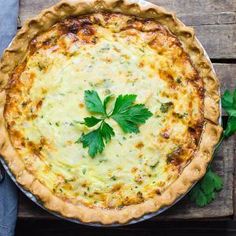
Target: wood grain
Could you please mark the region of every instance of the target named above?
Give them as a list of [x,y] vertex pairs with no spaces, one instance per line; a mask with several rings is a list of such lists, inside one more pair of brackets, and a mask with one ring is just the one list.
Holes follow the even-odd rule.
[[221,93],[223,93],[226,89],[233,90],[235,87],[236,89],[236,64],[217,63],[213,63],[214,68],[216,72],[218,79],[219,77],[221,88]]
[[[236,87],[236,64],[217,63],[213,63],[214,68],[218,77],[220,81],[220,86],[221,94],[223,94],[226,89],[233,91]],[[226,112],[222,111],[222,115],[226,116]]]
[[204,220],[206,221],[194,220],[196,221],[188,221],[184,220],[180,221],[147,221],[137,224],[128,226],[118,227],[88,227],[63,221],[36,220],[34,221],[22,220],[18,222],[16,230],[16,236],[75,236],[79,235],[88,236],[133,236],[153,236],[157,235],[164,236],[224,236],[236,236],[236,222],[228,220],[219,220],[217,219],[213,221]]
[[[177,15],[186,25],[193,26],[196,31],[197,36],[211,58],[236,58],[236,0],[229,0],[225,1],[219,0],[180,0],[152,0],[149,2],[155,3],[168,9],[177,13]],[[19,20],[20,18],[19,28],[26,19],[39,13],[43,9],[48,7],[58,2],[57,0],[44,0],[36,1],[32,4],[32,0],[20,0],[20,11]]]
[[[197,0],[199,1],[193,0],[149,0],[153,3],[164,7],[171,11],[175,12],[186,24],[191,25],[195,25],[228,24],[236,24],[236,0]],[[31,0],[20,0],[20,17],[23,22],[29,17],[33,16],[43,9],[49,7],[58,2],[58,0],[46,0],[34,1],[33,5]]]

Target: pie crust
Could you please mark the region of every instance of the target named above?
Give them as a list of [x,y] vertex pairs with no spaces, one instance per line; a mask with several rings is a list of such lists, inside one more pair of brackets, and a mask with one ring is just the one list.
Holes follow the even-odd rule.
[[[211,161],[215,145],[218,143],[222,130],[221,126],[219,125],[220,105],[219,83],[213,70],[212,64],[205,55],[204,51],[195,36],[193,29],[186,26],[177,19],[175,15],[158,6],[142,1],[100,0],[91,0],[87,1],[77,0],[66,0],[59,3],[26,22],[22,28],[17,34],[12,43],[5,51],[0,64],[0,109],[1,113],[0,124],[0,152],[19,184],[32,193],[42,202],[46,208],[63,216],[70,218],[78,219],[85,223],[94,222],[98,222],[103,224],[124,223],[160,209],[166,206],[173,204],[179,197],[187,192],[196,181],[197,181],[205,174],[208,163]],[[204,125],[197,151],[191,161],[184,169],[177,179],[161,194],[138,204],[126,206],[120,209],[116,209],[90,208],[83,205],[74,205],[63,200],[56,196],[30,173],[26,170],[17,152],[11,143],[3,114],[6,101],[6,87],[16,66],[25,59],[29,44],[36,35],[47,30],[58,21],[73,16],[77,16],[95,12],[113,12],[137,16],[143,18],[151,18],[156,20],[162,25],[168,28],[180,41],[185,51],[190,56],[192,63],[197,70],[204,83]]]

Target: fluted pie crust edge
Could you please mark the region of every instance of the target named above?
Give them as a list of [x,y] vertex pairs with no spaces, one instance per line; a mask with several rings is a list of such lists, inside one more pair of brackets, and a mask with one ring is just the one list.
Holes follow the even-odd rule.
[[[136,219],[144,215],[158,210],[163,207],[171,205],[177,199],[189,190],[191,186],[205,174],[208,163],[211,161],[215,145],[218,143],[222,130],[219,124],[220,108],[219,102],[220,98],[219,89],[219,83],[213,70],[212,65],[205,55],[202,47],[198,42],[192,28],[186,26],[177,19],[175,15],[158,6],[143,1],[123,0],[66,0],[60,2],[52,7],[43,11],[37,16],[27,21],[19,31],[9,47],[5,51],[0,63],[0,152],[19,184],[32,193],[41,201],[46,208],[63,216],[70,218],[78,219],[84,222],[98,222],[104,224],[121,223],[125,223],[133,219]],[[189,55],[194,66],[203,79],[205,92],[204,99],[204,114],[205,122],[198,148],[192,160],[185,168],[176,181],[171,185],[160,195],[139,204],[126,206],[121,209],[109,209],[91,208],[81,205],[72,205],[55,196],[52,192],[43,185],[31,174],[26,170],[17,152],[11,144],[3,114],[6,98],[6,93],[5,89],[13,71],[18,64],[23,61],[27,52],[30,41],[38,34],[48,29],[57,22],[70,16],[76,16],[100,11],[117,12],[125,14],[138,16],[144,18],[152,18],[168,28],[181,42],[184,49]]]

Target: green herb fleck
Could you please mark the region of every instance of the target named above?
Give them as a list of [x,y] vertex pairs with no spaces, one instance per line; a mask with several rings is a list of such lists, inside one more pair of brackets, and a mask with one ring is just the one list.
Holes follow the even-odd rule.
[[107,95],[111,94],[111,90],[110,89],[106,89],[105,92],[106,96]]
[[151,169],[155,169],[159,163],[159,161],[156,162],[156,163],[150,166]]
[[82,170],[83,175],[85,175],[87,170],[88,169],[84,168]]
[[114,176],[113,176],[110,178],[114,181],[116,181],[118,179]]
[[173,103],[172,102],[168,102],[166,103],[162,103],[160,109],[161,112],[163,113],[167,113],[169,110],[173,105]]
[[109,160],[105,159],[101,159],[100,161],[99,159],[99,163],[107,162]]
[[180,84],[182,81],[180,77],[179,76],[176,80],[176,82]]
[[144,48],[139,48],[140,51],[144,53]]
[[189,114],[185,112],[185,113],[182,114],[178,113],[173,113],[174,115],[175,116],[179,118],[180,119],[184,118]]

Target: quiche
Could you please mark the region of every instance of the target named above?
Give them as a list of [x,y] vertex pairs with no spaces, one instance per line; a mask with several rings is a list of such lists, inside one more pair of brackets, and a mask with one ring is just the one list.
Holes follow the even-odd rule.
[[[143,1],[93,0],[65,0],[44,11],[39,15],[25,23],[3,55],[0,66],[0,133],[0,152],[19,184],[27,190],[33,193],[46,208],[65,217],[79,220],[85,223],[96,222],[103,224],[125,223],[172,204],[189,190],[193,184],[203,176],[221,134],[221,128],[219,124],[220,106],[219,84],[212,66],[202,47],[196,38],[192,28],[187,27],[177,19],[175,15],[158,6]],[[133,105],[145,107],[151,115],[138,128],[137,132],[125,132],[115,120],[108,117],[107,123],[113,130],[113,138],[92,159],[85,144],[76,140],[87,133],[93,131],[94,127],[86,125],[82,121],[92,113],[86,108],[85,91],[95,91],[102,101],[108,96],[118,97],[134,94],[136,99]],[[130,125],[135,120],[133,112],[130,107],[126,110],[134,117],[128,121]],[[114,102],[108,104],[108,109],[112,109]],[[96,145],[96,138],[92,137],[91,142]]]

